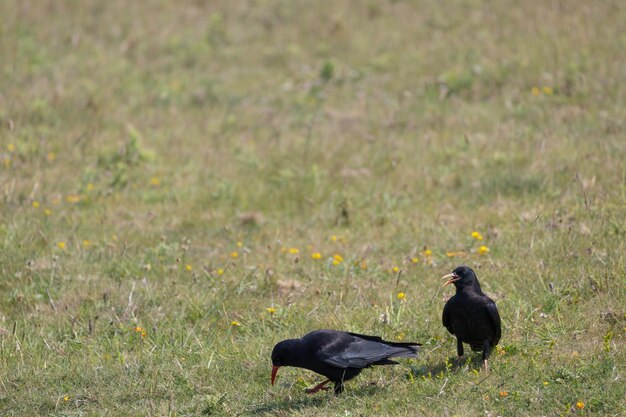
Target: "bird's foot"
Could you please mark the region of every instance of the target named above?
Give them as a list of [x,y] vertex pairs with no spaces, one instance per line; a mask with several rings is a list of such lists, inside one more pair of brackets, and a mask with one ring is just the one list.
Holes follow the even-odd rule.
[[463,356],[458,356],[455,362],[454,366],[455,368],[459,368],[463,363]]
[[314,388],[307,389],[306,388],[305,393],[310,394],[314,394],[321,390],[323,391],[327,391],[330,390],[330,387],[322,387],[318,388],[316,387]]
[[483,360],[484,371],[485,370],[488,374],[489,370],[489,367],[487,359]]
[[326,380],[312,388],[304,390],[306,391],[304,392],[308,394],[312,394],[316,393],[321,390],[326,391],[330,389],[330,387],[326,387],[325,385],[332,381],[329,380]]

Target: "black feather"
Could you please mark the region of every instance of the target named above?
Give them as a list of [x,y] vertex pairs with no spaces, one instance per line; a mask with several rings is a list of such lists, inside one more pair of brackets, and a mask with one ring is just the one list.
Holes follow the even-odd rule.
[[343,382],[355,377],[365,368],[375,365],[393,365],[398,364],[390,358],[409,357],[416,357],[420,343],[392,342],[386,341],[379,337],[332,330],[318,330],[310,333],[299,339],[293,339],[282,341],[275,346],[272,355],[272,363],[276,366],[293,366],[308,369],[325,376],[335,384],[335,393],[343,391]]
[[452,283],[456,286],[456,294],[450,298],[444,307],[442,318],[442,323],[447,330],[457,338],[457,352],[459,356],[463,355],[463,343],[467,343],[474,351],[483,351],[483,360],[487,359],[492,349],[499,343],[501,336],[501,319],[494,301],[482,292],[479,282],[473,270],[468,267],[458,267],[453,272],[459,279]]

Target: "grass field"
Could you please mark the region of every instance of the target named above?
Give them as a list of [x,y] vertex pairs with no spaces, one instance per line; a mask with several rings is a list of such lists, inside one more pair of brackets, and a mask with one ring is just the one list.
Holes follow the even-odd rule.
[[[0,4],[0,416],[369,416],[626,415],[626,65],[626,6],[623,1],[325,1],[5,1]],[[306,395],[303,390],[322,380],[318,375],[294,368],[282,368],[275,386],[270,387],[270,351],[276,342],[320,328],[342,329],[424,344],[421,356],[396,366],[369,369],[347,384],[344,395]],[[474,267],[485,291],[496,300],[503,320],[503,337],[487,374],[472,360],[454,370],[455,342],[440,323],[444,299],[453,289],[440,290],[440,277],[462,263]]]

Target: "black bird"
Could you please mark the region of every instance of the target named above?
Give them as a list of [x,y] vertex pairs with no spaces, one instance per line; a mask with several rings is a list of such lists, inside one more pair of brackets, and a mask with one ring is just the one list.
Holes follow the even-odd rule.
[[344,382],[357,376],[363,369],[376,365],[394,365],[398,363],[389,358],[408,357],[416,357],[419,343],[399,343],[384,341],[381,337],[364,335],[334,330],[318,330],[309,333],[298,339],[290,339],[279,342],[273,349],[271,357],[273,366],[270,380],[273,386],[278,369],[282,366],[290,366],[304,368],[320,374],[329,378],[313,388],[305,391],[310,394],[314,393],[322,389],[327,390],[326,384],[333,381],[335,396],[344,390]]
[[443,310],[442,321],[447,330],[457,338],[457,350],[458,356],[457,363],[459,365],[464,352],[462,343],[468,343],[473,351],[482,351],[482,356],[484,367],[488,372],[488,358],[491,351],[498,343],[501,337],[501,320],[495,302],[482,292],[480,285],[475,273],[471,268],[464,266],[459,266],[452,273],[442,277],[448,280],[442,285],[454,284],[456,288],[456,294],[448,300]]

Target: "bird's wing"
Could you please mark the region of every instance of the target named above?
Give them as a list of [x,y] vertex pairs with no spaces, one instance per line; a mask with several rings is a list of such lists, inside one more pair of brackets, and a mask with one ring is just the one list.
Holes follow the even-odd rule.
[[497,345],[501,337],[501,321],[500,316],[495,303],[491,300],[486,304],[486,308],[490,319],[495,330],[494,346]]
[[376,342],[384,344],[390,347],[398,347],[407,348],[411,351],[416,351],[417,348],[423,344],[416,342],[393,342],[384,340],[378,336],[374,336],[359,334],[358,333],[346,332],[349,335],[358,338]]
[[445,304],[442,315],[442,322],[444,326],[450,332],[448,333],[454,334],[451,325],[449,315],[450,312],[449,301]]
[[332,345],[322,349],[316,355],[319,360],[329,365],[341,368],[365,368],[374,364],[393,364],[394,362],[387,359],[394,357],[413,357],[417,356],[417,352],[418,344],[385,342],[380,337],[350,334],[354,338],[339,349],[333,349]]

